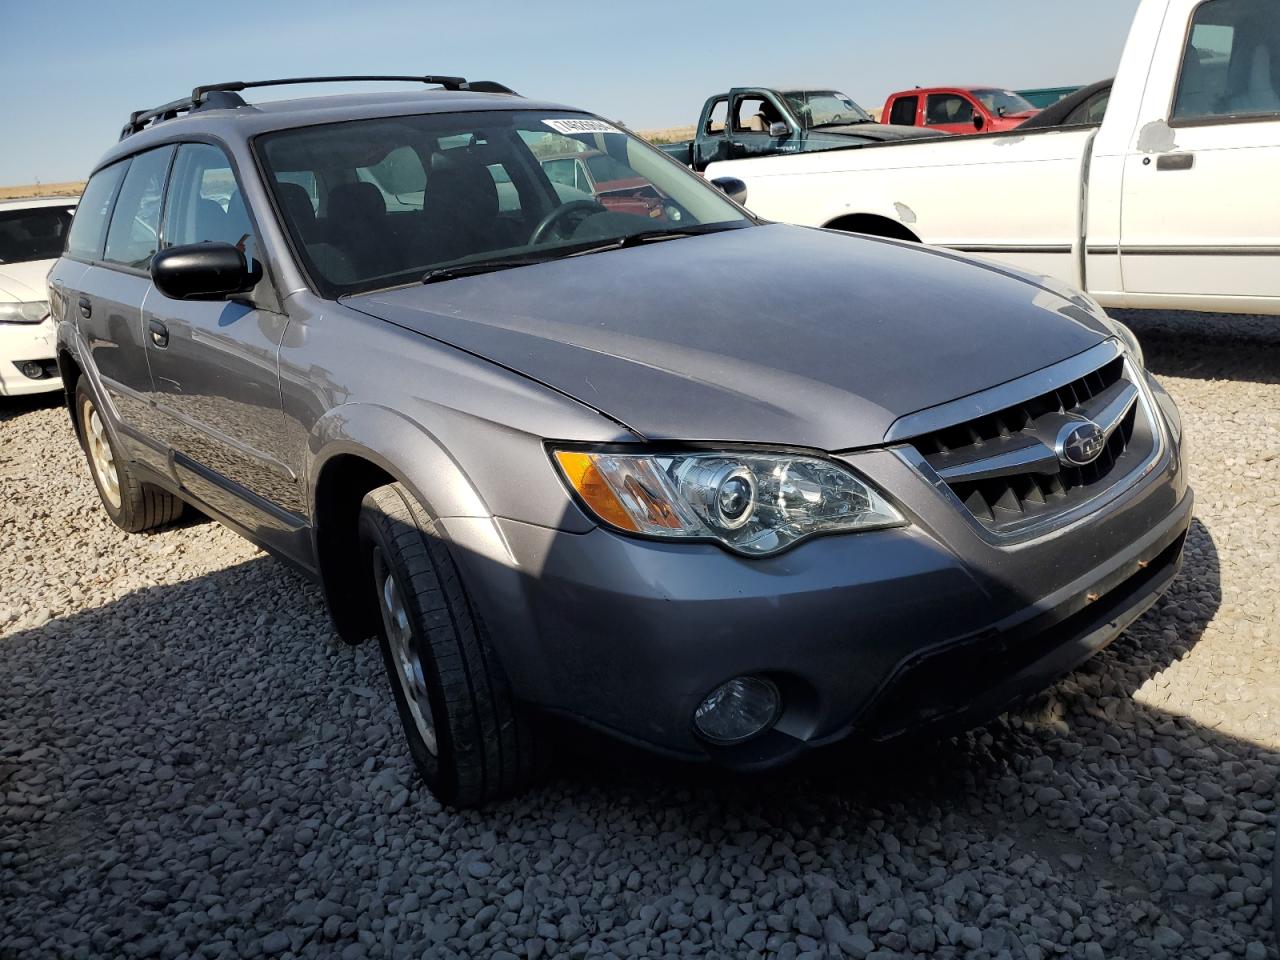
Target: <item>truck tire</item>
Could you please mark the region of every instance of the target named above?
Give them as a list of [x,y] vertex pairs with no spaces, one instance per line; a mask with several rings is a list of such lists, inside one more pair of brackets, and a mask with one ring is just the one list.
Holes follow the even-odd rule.
[[457,808],[472,807],[522,789],[537,773],[533,718],[515,699],[461,581],[450,550],[437,533],[433,520],[402,484],[392,483],[369,492],[361,502],[359,536],[364,573],[370,580],[381,615],[379,641],[411,755],[423,779],[440,802]]
[[98,409],[97,403],[82,376],[77,382],[75,393],[76,415],[81,444],[86,456],[92,477],[107,515],[117,526],[129,533],[139,533],[169,524],[181,516],[184,506],[182,500],[166,491],[140,481],[108,432]]

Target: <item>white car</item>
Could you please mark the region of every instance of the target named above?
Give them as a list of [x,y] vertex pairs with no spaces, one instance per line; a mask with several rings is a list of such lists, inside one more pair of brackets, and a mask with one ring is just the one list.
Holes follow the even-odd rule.
[[1140,0],[1102,122],[1052,127],[712,163],[705,176],[743,181],[750,210],[768,219],[919,241],[997,260],[1083,288],[1104,306],[1280,314],[1280,75],[1280,4],[1273,0]]
[[56,390],[62,386],[55,358],[55,330],[48,310],[46,278],[50,269],[61,254],[77,201],[72,197],[0,201],[0,397]]

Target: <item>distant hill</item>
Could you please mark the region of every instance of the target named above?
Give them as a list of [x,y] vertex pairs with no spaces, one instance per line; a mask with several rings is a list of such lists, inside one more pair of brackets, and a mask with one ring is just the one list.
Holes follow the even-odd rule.
[[0,187],[0,200],[36,198],[62,196],[78,196],[84,191],[85,181],[19,186]]

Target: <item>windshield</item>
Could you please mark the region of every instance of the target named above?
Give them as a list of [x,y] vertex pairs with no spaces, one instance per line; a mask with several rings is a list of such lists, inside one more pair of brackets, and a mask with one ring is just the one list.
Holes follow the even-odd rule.
[[279,131],[261,136],[254,142],[285,225],[309,275],[323,294],[330,297],[414,282],[434,270],[503,261],[520,264],[570,255],[638,234],[705,232],[749,226],[751,222],[715,188],[640,140],[595,117],[531,111],[484,111],[373,119]]
[[0,262],[11,263],[55,259],[61,256],[64,246],[65,238],[74,210],[74,206],[45,206],[0,212]]
[[992,89],[973,90],[972,95],[979,99],[989,113],[1000,116],[1032,112],[1036,112],[1036,108],[1028,101],[1012,91]]
[[811,128],[829,125],[872,122],[872,118],[857,104],[845,94],[834,91],[796,91],[783,94],[794,114],[805,128]]

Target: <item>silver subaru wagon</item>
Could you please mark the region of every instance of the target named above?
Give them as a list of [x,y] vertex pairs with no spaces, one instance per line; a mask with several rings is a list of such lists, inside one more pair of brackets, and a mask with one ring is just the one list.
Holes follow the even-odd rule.
[[[561,715],[674,757],[758,770],[848,736],[871,742],[983,722],[1095,654],[1156,600],[1177,573],[1192,509],[1175,406],[1147,371],[1136,339],[1088,298],[1053,281],[907,243],[762,222],[741,206],[741,182],[709,184],[615,124],[570,108],[523,99],[495,84],[424,76],[434,89],[246,104],[241,82],[197,88],[191,97],[135,114],[92,175],[49,284],[68,405],[107,514],[127,532],[173,521],[189,503],[322,582],[337,632],[352,644],[378,634],[411,755],[441,800],[467,806],[521,788],[535,771],[547,714]],[[553,160],[592,160],[590,179]]]

